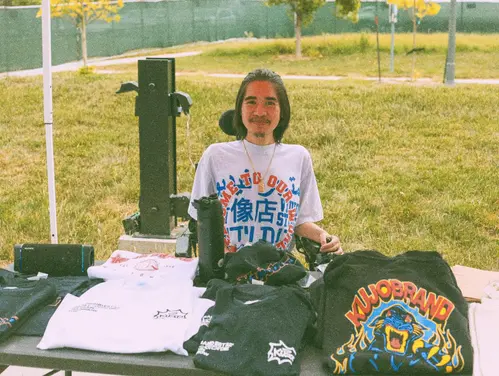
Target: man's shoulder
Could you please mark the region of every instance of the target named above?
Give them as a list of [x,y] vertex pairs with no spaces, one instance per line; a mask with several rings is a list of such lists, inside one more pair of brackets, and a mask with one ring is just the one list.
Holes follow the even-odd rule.
[[239,147],[240,141],[231,141],[227,142],[223,142],[211,144],[206,150],[211,152],[229,150],[235,149],[239,149]]
[[241,141],[229,141],[231,142],[227,142],[215,143],[208,146],[204,153],[206,156],[219,155],[220,153],[237,151],[241,147],[239,146],[240,142]]
[[303,146],[298,144],[286,144],[280,143],[280,147],[283,152],[290,153],[307,156],[310,154],[308,150]]

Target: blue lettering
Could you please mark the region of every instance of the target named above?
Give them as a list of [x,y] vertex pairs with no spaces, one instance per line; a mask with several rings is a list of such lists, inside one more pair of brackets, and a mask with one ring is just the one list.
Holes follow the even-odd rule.
[[265,222],[270,223],[274,223],[274,213],[277,209],[277,202],[273,201],[269,201],[268,199],[263,199],[265,200],[260,200],[256,202],[256,212],[255,214],[257,223],[263,223]]
[[250,200],[242,198],[240,200],[236,199],[233,204],[231,208],[231,212],[233,213],[233,222],[235,223],[242,222],[246,222],[253,221],[253,214],[252,216],[253,209],[253,205]]
[[227,186],[225,179],[222,179],[222,182],[218,182],[216,183],[217,195],[219,197],[221,197],[222,192],[226,189],[226,184]]
[[296,179],[295,177],[290,177],[289,180],[291,183],[292,181],[291,188],[292,186],[291,191],[294,194],[292,195],[300,196],[300,189],[296,187],[294,181],[295,183]]
[[248,174],[248,176],[247,178],[249,182],[249,185],[246,185],[244,180],[243,178],[239,178],[239,182],[237,185],[237,186],[240,190],[247,189],[251,189],[252,187],[252,180],[250,171],[247,168],[246,170],[245,168],[244,173]]
[[245,235],[249,236],[248,237],[248,241],[252,243],[254,242],[254,240],[255,226],[245,226]]
[[243,241],[243,236],[248,239],[248,240],[244,242],[250,241],[248,242],[253,242],[255,237],[255,226],[241,225],[239,226],[233,226],[229,228],[228,228],[230,243],[234,244],[235,243],[239,243]]
[[[281,237],[281,235],[283,231],[282,227],[281,229],[280,227],[279,229],[276,236],[275,241],[275,243],[278,243]],[[284,232],[287,232],[287,230],[284,230]]]
[[[267,226],[263,226],[261,227],[262,233],[262,239],[272,244],[275,244],[275,232],[274,228]],[[269,240],[268,235],[269,233],[270,238]]]
[[272,195],[275,190],[275,188],[272,188],[270,189],[266,192],[262,193],[258,193],[260,197],[261,196],[264,197],[268,197]]
[[277,223],[276,221],[277,226],[287,227],[288,221],[288,215],[287,211],[285,212],[281,212],[277,213]]
[[[243,226],[235,226],[228,228],[229,233],[236,232],[237,242],[241,242],[242,240],[242,236]],[[234,236],[233,235],[229,235],[229,236],[233,243]]]

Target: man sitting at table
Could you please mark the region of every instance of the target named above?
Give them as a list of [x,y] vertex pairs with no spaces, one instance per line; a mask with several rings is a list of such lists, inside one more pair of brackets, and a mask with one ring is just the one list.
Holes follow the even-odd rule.
[[192,218],[197,219],[197,212],[192,202],[202,197],[216,194],[222,203],[224,220],[224,239],[226,252],[235,252],[245,245],[254,243],[259,240],[264,240],[274,245],[277,249],[288,250],[292,243],[293,234],[308,238],[321,244],[321,252],[343,253],[339,238],[330,234],[315,223],[323,219],[323,212],[310,154],[303,146],[286,144],[281,142],[290,120],[290,104],[284,84],[280,76],[267,69],[256,69],[248,74],[244,79],[237,94],[233,124],[237,134],[237,141],[212,144],[205,150],[197,169],[191,196],[191,203],[189,213]]

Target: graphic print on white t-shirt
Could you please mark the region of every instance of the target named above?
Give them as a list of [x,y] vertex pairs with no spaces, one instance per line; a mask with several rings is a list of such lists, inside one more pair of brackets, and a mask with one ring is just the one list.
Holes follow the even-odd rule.
[[[257,193],[255,189],[262,178],[259,172],[251,174],[247,168],[238,177],[230,176],[228,180],[217,181],[217,193],[222,204],[225,223],[230,225],[226,227],[226,234],[232,242],[241,243],[245,237],[250,244],[260,240],[264,240],[275,245],[279,249],[286,249],[291,241],[294,231],[299,203],[300,190],[294,186],[294,176],[272,175],[265,179],[265,192]],[[248,196],[258,196],[251,199],[240,194],[246,189],[255,191]]]
[[164,311],[157,311],[157,315],[154,315],[154,319],[159,319],[157,320],[164,319],[181,319],[186,320],[187,318],[188,312],[183,312],[182,309],[167,309]]
[[[266,175],[262,175],[269,165],[275,145],[260,146],[247,143],[248,151],[254,163],[255,172],[249,162],[241,141],[212,144],[205,152],[198,167],[190,201],[216,193],[222,205],[224,220],[224,236],[226,251],[233,252],[248,244],[263,240],[275,245],[279,249],[288,249],[292,241],[295,226],[305,222],[315,222],[322,219],[323,213],[310,155],[306,149],[301,146],[280,144],[275,147],[275,154]],[[192,204],[189,208],[189,214],[195,219],[197,214]],[[265,191],[259,192],[259,183],[263,179]]]
[[67,347],[116,353],[135,353],[171,351],[180,355],[188,355],[183,346],[184,341],[198,331],[201,324],[201,319],[206,311],[215,302],[197,297],[198,291],[192,287],[192,281],[186,280],[180,281],[174,286],[166,285],[160,280],[147,281],[137,280],[112,280],[100,284],[90,289],[78,298],[68,294],[51,318],[38,348],[45,349]]
[[139,271],[154,271],[159,270],[159,264],[157,260],[149,259],[142,261],[135,265],[135,269]]
[[115,250],[104,264],[96,266],[89,267],[87,273],[90,278],[101,278],[107,280],[119,279],[124,278],[158,279],[173,278],[182,279],[184,278],[192,280],[194,279],[198,263],[198,258],[180,258],[173,255],[163,253],[141,254],[133,252],[120,250]]
[[68,311],[70,312],[87,311],[94,312],[98,312],[102,310],[115,310],[119,309],[119,307],[114,305],[108,305],[96,303],[86,303],[79,305],[75,306]]

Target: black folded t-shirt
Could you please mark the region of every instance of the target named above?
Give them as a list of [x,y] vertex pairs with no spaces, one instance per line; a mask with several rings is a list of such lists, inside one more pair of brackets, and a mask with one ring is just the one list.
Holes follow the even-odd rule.
[[247,284],[224,288],[218,291],[210,323],[205,332],[193,361],[197,367],[236,375],[298,375],[300,371],[300,352],[306,332],[315,320],[315,313],[306,294],[299,287],[256,285]]
[[337,257],[328,266],[324,274],[324,280],[313,283],[311,293],[318,311],[318,331],[325,354],[325,363],[333,374],[345,374],[401,373],[405,374],[432,373],[471,373],[473,362],[468,320],[468,307],[449,266],[436,251],[411,251],[390,258],[376,251],[357,251]]
[[32,281],[20,278],[0,278],[0,341],[5,339],[19,328],[23,322],[47,304],[55,299],[56,295],[56,289],[54,285],[46,280]]

